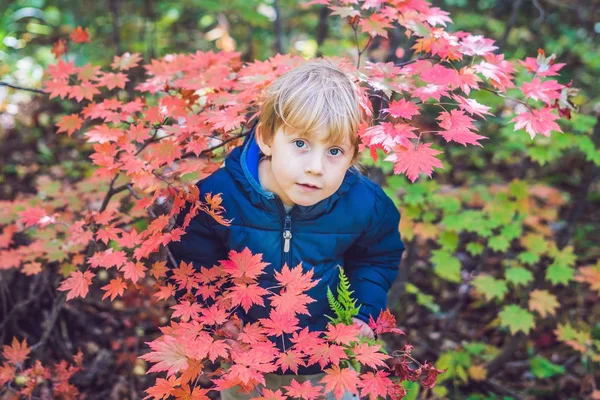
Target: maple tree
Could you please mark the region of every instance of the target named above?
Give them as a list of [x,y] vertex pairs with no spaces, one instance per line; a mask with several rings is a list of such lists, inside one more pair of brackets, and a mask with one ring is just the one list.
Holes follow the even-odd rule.
[[[216,389],[238,385],[249,391],[278,366],[292,370],[305,363],[328,365],[323,388],[307,387],[294,381],[285,394],[296,397],[331,391],[339,398],[345,389],[374,399],[378,396],[402,397],[403,391],[398,382],[423,378],[422,385],[431,388],[441,370],[425,362],[416,370],[410,369],[410,347],[403,350],[393,385],[389,372],[381,370],[387,358],[380,345],[359,339],[351,324],[330,325],[323,339],[296,326],[294,315],[304,313],[311,299],[302,293],[310,287],[312,277],[298,266],[284,266],[275,276],[283,289],[273,294],[254,283],[265,264],[249,249],[232,253],[218,266],[178,265],[168,281],[164,261],[150,261],[152,256],[183,235],[183,228],[171,229],[172,220],[188,202],[194,204],[186,223],[201,211],[228,226],[220,196],[201,193],[189,181],[206,176],[220,167],[221,156],[240,142],[246,128],[260,112],[259,91],[274,79],[304,60],[285,54],[243,65],[235,52],[199,52],[188,55],[171,55],[144,65],[148,78],[134,87],[140,96],[125,102],[112,92],[129,84],[127,72],[139,66],[141,56],[128,53],[115,57],[108,70],[61,59],[67,44],[62,38],[54,47],[57,63],[48,68],[45,89],[50,98],[72,99],[81,104],[81,110],[59,118],[57,133],[92,145],[91,161],[96,168],[88,182],[63,187],[64,198],[50,204],[37,200],[8,203],[1,213],[4,228],[0,245],[0,269],[16,268],[34,275],[46,261],[68,261],[73,267],[58,287],[68,300],[86,297],[99,271],[109,271],[114,278],[102,288],[104,299],[114,300],[151,274],[156,281],[155,298],[169,300],[180,289],[190,294],[173,307],[171,326],[161,328],[163,335],[148,344],[152,351],[141,357],[155,364],[148,372],[167,372],[148,391],[149,397],[187,396],[206,397],[206,392],[194,385],[195,378],[205,373],[204,361],[231,361],[231,369],[210,373]],[[333,58],[357,82],[365,112],[373,118],[360,127],[361,151],[368,148],[373,159],[382,151],[396,174],[404,174],[413,184],[423,172],[431,177],[435,168],[443,168],[435,140],[474,146],[486,144],[476,125],[488,115],[491,108],[468,97],[475,91],[488,91],[508,99],[507,90],[515,87],[516,65],[504,59],[490,39],[464,32],[447,32],[444,27],[451,21],[447,13],[423,1],[408,2],[396,1],[339,2],[316,0],[309,3],[325,5],[370,39],[385,36],[394,22],[403,27],[407,37],[414,37],[417,58],[401,64],[365,62],[362,66],[360,53],[356,60]],[[515,99],[514,130],[524,129],[532,139],[562,131],[556,120],[570,117],[575,90],[552,79],[564,65],[540,50],[536,58],[528,57],[519,63],[533,76],[519,88],[523,99]],[[556,312],[556,297],[543,288],[531,294],[527,308],[507,304],[498,317],[511,332],[531,330],[534,310],[543,318]],[[226,343],[227,335],[219,330],[236,307],[263,306],[263,296],[271,296],[273,307],[269,318],[243,328],[236,348]],[[574,274],[571,262],[555,250],[527,254],[533,258],[543,253],[560,261],[549,268],[548,278],[554,285],[571,281]],[[445,249],[434,255],[435,272],[445,280],[460,281],[460,266]],[[479,275],[472,285],[489,299],[503,299],[507,286],[494,277]],[[438,130],[424,130],[415,122],[425,105],[438,109]],[[376,333],[400,333],[388,311],[369,323]],[[282,354],[276,354],[265,337],[291,335],[296,346]],[[15,233],[35,230],[32,243],[11,249]],[[73,44],[89,42],[89,32],[79,27],[69,35]],[[589,267],[581,270],[579,279],[597,287],[597,274]],[[152,205],[169,201],[171,209],[163,215],[153,214]],[[142,231],[130,224],[138,217],[151,220]],[[195,302],[195,296],[216,301],[207,308]],[[376,369],[365,373],[349,367],[356,364]],[[513,283],[529,279],[513,269]],[[501,249],[503,241],[490,242],[489,247]],[[372,105],[375,98],[380,102],[379,111]],[[229,282],[234,287],[218,293]],[[426,222],[418,227],[423,234]]]

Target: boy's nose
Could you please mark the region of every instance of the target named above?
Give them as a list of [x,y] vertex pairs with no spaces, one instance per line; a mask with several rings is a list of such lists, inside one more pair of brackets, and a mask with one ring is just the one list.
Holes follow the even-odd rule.
[[305,166],[305,173],[309,173],[315,175],[322,175],[323,173],[323,161],[321,156],[319,155],[314,155],[309,159]]

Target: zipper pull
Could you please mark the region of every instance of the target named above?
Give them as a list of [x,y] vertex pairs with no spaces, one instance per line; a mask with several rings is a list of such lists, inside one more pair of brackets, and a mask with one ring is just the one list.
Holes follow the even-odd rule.
[[290,243],[292,236],[291,232],[292,231],[286,230],[283,235],[284,239],[285,239],[284,244],[284,253],[288,253],[290,249]]
[[285,220],[285,224],[284,228],[285,230],[283,234],[284,242],[284,253],[288,253],[290,249],[290,242],[292,237],[291,228],[291,217],[288,215],[286,215]]

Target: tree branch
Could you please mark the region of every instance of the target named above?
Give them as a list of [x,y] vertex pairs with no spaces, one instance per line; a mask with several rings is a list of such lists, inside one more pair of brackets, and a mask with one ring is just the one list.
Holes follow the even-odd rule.
[[5,86],[13,89],[20,90],[28,91],[41,94],[47,94],[43,90],[31,88],[28,88],[10,84],[5,82],[0,82],[0,86]]

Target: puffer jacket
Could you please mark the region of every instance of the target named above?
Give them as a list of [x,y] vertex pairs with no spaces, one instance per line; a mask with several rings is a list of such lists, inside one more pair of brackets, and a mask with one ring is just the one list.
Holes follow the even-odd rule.
[[[360,308],[357,318],[367,322],[370,314],[375,319],[386,306],[387,294],[398,273],[398,267],[404,248],[398,229],[400,214],[392,201],[379,186],[361,174],[353,167],[348,170],[341,186],[333,195],[311,206],[294,206],[288,214],[278,196],[263,189],[259,183],[258,170],[260,151],[255,139],[255,124],[242,145],[234,149],[225,160],[225,166],[197,183],[202,198],[204,193],[222,194],[225,218],[233,220],[230,226],[220,225],[204,212],[200,212],[190,223],[180,241],[168,245],[176,262],[193,262],[195,268],[209,267],[227,259],[229,250],[241,251],[247,247],[255,254],[261,253],[263,262],[270,263],[259,278],[260,286],[266,288],[276,286],[274,271],[280,271],[284,264],[294,267],[301,262],[304,272],[314,269],[313,279],[320,279],[319,283],[305,294],[317,300],[307,305],[310,316],[298,315],[300,327],[308,327],[310,331],[324,331],[329,320],[324,315],[334,316],[327,299],[327,287],[336,295],[339,282],[338,265],[343,267]],[[269,316],[269,300],[265,299],[265,307],[253,306],[248,311],[239,314],[245,322],[251,323]],[[318,364],[299,368],[298,374],[314,374],[323,371]],[[181,227],[187,208],[178,215],[176,224]],[[272,340],[280,349],[284,348],[281,337]],[[285,348],[291,348],[290,335],[285,335]],[[278,374],[294,374],[289,370],[283,372],[279,369]]]

